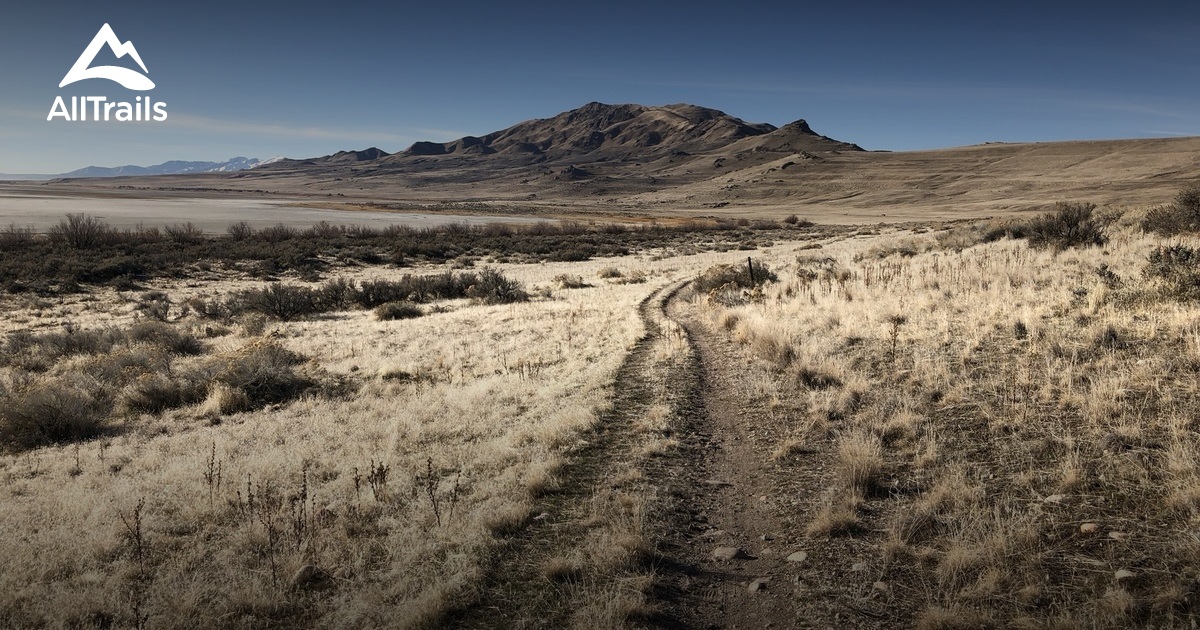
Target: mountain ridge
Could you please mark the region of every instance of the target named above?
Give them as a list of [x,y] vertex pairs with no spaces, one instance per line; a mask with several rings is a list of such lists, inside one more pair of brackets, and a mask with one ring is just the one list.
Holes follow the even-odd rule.
[[[777,152],[793,150],[792,143],[803,146],[795,150],[826,151],[830,150],[863,151],[860,146],[816,134],[803,118],[778,128],[768,123],[750,123],[715,109],[683,103],[655,106],[591,102],[548,118],[530,119],[481,136],[466,136],[447,142],[417,141],[401,152],[389,154],[374,147],[361,151],[347,151],[299,160],[282,160],[291,164],[326,164],[380,160],[386,163],[403,163],[413,158],[505,155],[526,157],[533,163],[569,159],[584,161],[604,161],[710,152],[749,138],[761,138],[768,143],[785,138],[792,142],[778,142]],[[363,154],[378,154],[364,158]]]
[[284,159],[238,172],[125,178],[120,180],[75,180],[80,187],[137,190],[139,194],[236,194],[289,196],[345,207],[376,204],[391,207],[461,204],[524,213],[576,212],[744,216],[748,213],[806,213],[815,217],[906,218],[937,216],[983,216],[1025,210],[1041,210],[1063,200],[1129,205],[1165,203],[1183,186],[1200,180],[1200,137],[992,144],[919,151],[865,151],[858,145],[822,136],[804,118],[779,126],[747,122],[717,110],[686,104],[655,106],[590,104],[546,118],[531,119],[481,136],[466,136],[447,142],[419,142],[392,155],[377,148],[340,152],[306,160]]
[[260,163],[260,159],[237,156],[221,162],[173,160],[150,166],[127,165],[115,167],[107,167],[89,166],[55,176],[62,178],[107,177],[199,173],[210,173],[233,172],[253,168]]
[[150,166],[128,165],[109,167],[90,166],[59,174],[12,174],[0,173],[0,181],[18,181],[22,180],[39,181],[56,179],[96,178],[161,175],[173,175],[193,173],[226,173],[244,170],[279,161],[278,157],[264,161],[257,158],[238,156],[221,162],[173,160]]

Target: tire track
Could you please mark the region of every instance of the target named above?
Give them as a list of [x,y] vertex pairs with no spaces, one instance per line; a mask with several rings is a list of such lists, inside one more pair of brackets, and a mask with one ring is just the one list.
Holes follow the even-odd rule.
[[538,515],[498,545],[484,568],[484,578],[471,602],[450,612],[441,622],[447,628],[562,628],[568,626],[580,589],[604,589],[606,576],[584,576],[580,579],[557,581],[547,578],[543,567],[549,559],[560,557],[579,547],[588,535],[589,503],[597,489],[605,486],[621,463],[633,459],[632,449],[638,442],[631,429],[632,422],[646,414],[654,399],[656,383],[670,382],[671,374],[658,374],[653,355],[654,345],[664,339],[665,305],[686,283],[680,282],[658,288],[640,302],[637,308],[645,329],[615,373],[611,404],[599,414],[592,428],[582,436],[587,444],[570,454],[557,474],[564,482],[560,488],[537,499],[533,512]]
[[[755,395],[745,367],[746,359],[732,343],[707,331],[697,308],[680,299],[664,300],[664,316],[681,326],[692,349],[691,376],[678,384],[691,392],[682,396],[678,428],[682,448],[654,471],[652,478],[672,499],[661,526],[658,602],[661,610],[657,626],[668,628],[741,628],[858,627],[858,620],[848,619],[831,598],[820,596],[821,584],[804,585],[812,569],[787,560],[788,555],[807,546],[787,514],[796,512],[770,460],[772,421]],[[713,556],[717,547],[738,548],[738,558],[722,560]],[[767,580],[760,589],[751,587],[759,579]]]

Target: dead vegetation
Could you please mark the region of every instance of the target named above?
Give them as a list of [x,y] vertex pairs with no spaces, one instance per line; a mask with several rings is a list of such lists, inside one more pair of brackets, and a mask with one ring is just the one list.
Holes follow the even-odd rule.
[[[597,262],[429,273],[420,278],[376,272],[301,287],[309,297],[338,310],[285,318],[250,310],[235,315],[214,307],[258,286],[235,281],[165,283],[149,291],[76,296],[64,303],[28,297],[10,298],[12,319],[0,362],[6,447],[0,455],[0,529],[33,533],[0,541],[11,570],[0,573],[0,620],[18,627],[223,627],[236,626],[423,627],[444,623],[447,612],[472,600],[492,554],[537,521],[535,507],[571,484],[560,472],[609,400],[611,379],[642,327],[636,308],[643,298],[692,261],[631,259],[621,259],[617,278]],[[571,588],[571,607],[563,621],[583,625],[602,618],[613,628],[651,613],[653,492],[638,464],[672,447],[662,412],[645,417],[646,428],[578,512],[578,536],[537,569],[543,580]],[[604,279],[570,291],[559,291],[555,275]],[[33,410],[50,429],[13,422]],[[666,360],[672,347],[652,352],[654,360]],[[531,301],[511,301],[528,288]],[[396,322],[416,310],[424,315]]]
[[[824,462],[826,490],[806,508],[805,532],[817,548],[862,550],[843,560],[878,566],[875,595],[897,618],[921,628],[996,627],[1181,627],[1200,617],[1195,567],[1200,561],[1191,533],[1200,514],[1200,444],[1195,437],[1200,349],[1195,236],[1184,234],[1164,242],[1138,225],[1084,206],[1066,206],[993,237],[977,230],[966,247],[947,248],[947,232],[915,239],[912,250],[862,255],[877,246],[868,240],[824,247],[821,259],[802,254],[778,268],[779,281],[765,287],[761,299],[732,304],[709,300],[712,328],[744,344],[773,383],[766,396],[807,411],[772,457],[784,474]],[[836,541],[845,535],[865,543],[847,547]]]

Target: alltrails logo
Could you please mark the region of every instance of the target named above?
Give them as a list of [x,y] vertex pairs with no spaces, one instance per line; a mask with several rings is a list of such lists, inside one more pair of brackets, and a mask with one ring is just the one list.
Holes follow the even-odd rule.
[[[145,75],[149,72],[132,42],[121,42],[107,22],[101,28],[59,84],[59,88],[88,79],[106,79],[117,83],[130,90],[141,91],[152,90],[156,85]],[[68,121],[84,121],[89,120],[126,122],[143,121],[165,121],[168,116],[165,102],[155,102],[148,96],[137,96],[133,102],[108,101],[107,96],[70,96],[70,108],[62,96],[56,97],[47,119],[51,121],[59,117]],[[116,66],[91,66],[96,56],[106,44],[118,59],[128,55],[142,69],[143,73],[127,68]]]

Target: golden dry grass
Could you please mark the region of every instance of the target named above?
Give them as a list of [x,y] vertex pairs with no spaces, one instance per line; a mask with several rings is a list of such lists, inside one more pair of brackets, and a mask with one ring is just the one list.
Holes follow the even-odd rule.
[[[782,470],[824,460],[831,470],[831,493],[816,502],[806,528],[816,544],[830,535],[862,531],[881,551],[898,605],[910,607],[919,628],[1072,625],[1085,627],[1172,626],[1188,623],[1196,614],[1193,585],[1200,552],[1191,533],[1200,519],[1200,446],[1194,421],[1200,404],[1200,305],[1168,300],[1142,277],[1148,254],[1164,241],[1141,232],[1131,215],[1112,226],[1108,245],[1054,253],[1011,240],[975,245],[961,228],[954,233],[892,234],[854,238],[765,260],[781,277],[758,295],[708,300],[711,328],[744,345],[766,379],[763,396],[804,410],[774,456]],[[1175,238],[1171,241],[1197,246],[1197,238]],[[895,491],[870,492],[879,485]]]
[[[115,435],[75,446],[49,447],[1,456],[0,553],[7,559],[0,575],[0,626],[103,625],[169,627],[260,626],[273,623],[334,627],[415,627],[434,622],[452,607],[469,602],[490,549],[529,519],[534,500],[562,483],[557,472],[609,399],[614,371],[643,329],[636,305],[654,289],[722,257],[708,255],[656,261],[636,258],[506,269],[539,295],[530,303],[494,306],[449,301],[418,320],[379,321],[368,311],[339,312],[304,321],[227,327],[173,314],[174,325],[200,333],[222,326],[205,344],[212,355],[233,352],[261,334],[308,358],[310,367],[332,380],[354,384],[349,397],[308,394],[297,401],[249,411],[241,391],[214,384],[203,402],[160,414],[127,414]],[[595,523],[582,547],[545,566],[547,577],[569,581],[586,567],[592,583],[578,594],[579,605],[606,615],[614,627],[647,606],[644,561],[653,548],[645,528],[647,506],[654,497],[633,460],[619,479],[626,488],[598,491],[589,511]],[[53,304],[13,297],[5,330],[124,327],[136,320],[136,296],[104,291]],[[636,422],[646,455],[671,447],[663,436],[669,419],[659,386],[657,407]],[[160,286],[176,305],[195,295],[216,295],[257,283],[228,280],[204,283],[166,282]],[[594,279],[591,287],[561,291],[552,278],[567,272]],[[667,334],[653,352],[657,362],[675,361],[680,344]],[[360,277],[387,275],[384,270],[366,270]],[[597,272],[616,265],[622,276]]]

